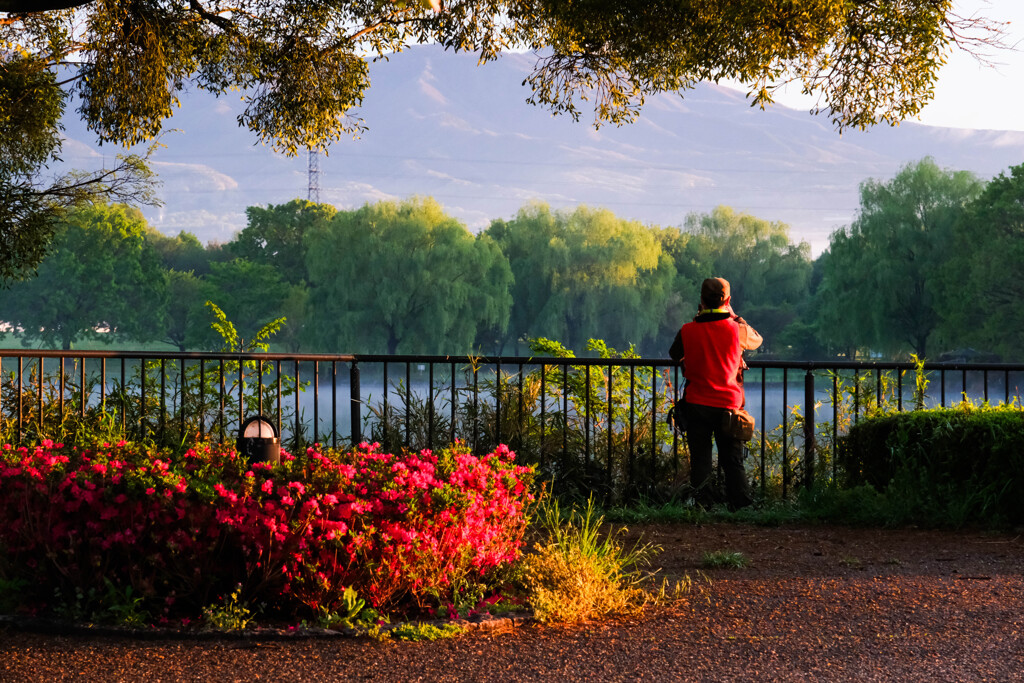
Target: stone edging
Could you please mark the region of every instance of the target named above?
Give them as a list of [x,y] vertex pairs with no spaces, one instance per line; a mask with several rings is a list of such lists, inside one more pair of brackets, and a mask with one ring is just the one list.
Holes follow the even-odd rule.
[[[238,631],[192,630],[161,627],[153,627],[145,629],[66,622],[58,620],[14,615],[0,615],[0,627],[9,627],[20,631],[54,635],[116,637],[143,640],[215,640],[219,639],[252,641],[267,640],[297,640],[315,638],[351,638],[361,635],[352,629],[328,629],[316,627],[278,628],[271,627],[249,629]],[[513,613],[500,616],[485,614],[457,620],[436,620],[425,622],[402,622],[395,624],[381,624],[381,631],[386,632],[408,623],[423,623],[438,626],[453,624],[462,627],[465,631],[502,632],[521,627],[535,619],[531,613]]]

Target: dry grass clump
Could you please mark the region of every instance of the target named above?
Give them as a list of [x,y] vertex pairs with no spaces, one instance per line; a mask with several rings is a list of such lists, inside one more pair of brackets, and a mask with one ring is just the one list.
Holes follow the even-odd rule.
[[653,574],[643,570],[660,548],[649,543],[625,549],[617,537],[624,531],[601,533],[603,518],[597,514],[592,499],[582,512],[575,510],[563,521],[557,502],[548,498],[541,506],[538,517],[543,539],[530,554],[524,558],[523,580],[536,617],[543,621],[572,623],[613,614],[634,613],[649,603],[666,599],[672,592],[679,593],[686,589],[683,584],[668,592],[663,584],[656,593],[646,588]]

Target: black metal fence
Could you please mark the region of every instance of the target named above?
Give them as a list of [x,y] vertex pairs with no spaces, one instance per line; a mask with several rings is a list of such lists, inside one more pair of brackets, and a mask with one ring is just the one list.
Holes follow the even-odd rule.
[[[315,442],[339,448],[366,440],[379,441],[387,448],[439,448],[461,438],[481,453],[505,442],[561,488],[601,491],[610,496],[654,495],[670,491],[687,477],[686,441],[668,427],[665,414],[683,390],[680,368],[669,360],[630,358],[574,358],[285,354],[234,354],[0,350],[0,437],[22,445],[48,438],[90,438],[123,435],[175,446],[196,438],[234,440],[239,423],[248,415],[260,413],[275,421],[285,445],[296,449]],[[757,420],[759,431],[750,445],[749,472],[762,494],[787,497],[794,488],[836,476],[835,443],[851,424],[875,409],[903,410],[968,401],[1020,402],[1024,365],[752,361],[746,375],[747,407]]]

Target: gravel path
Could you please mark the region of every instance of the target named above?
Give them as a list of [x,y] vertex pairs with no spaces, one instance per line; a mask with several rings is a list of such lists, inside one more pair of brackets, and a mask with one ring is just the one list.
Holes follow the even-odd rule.
[[[708,575],[688,598],[673,607],[649,610],[639,617],[568,626],[518,624],[501,631],[476,631],[456,639],[430,643],[379,642],[363,639],[242,640],[237,638],[149,640],[81,635],[55,636],[0,626],[0,681],[538,681],[1024,681],[1024,540],[1015,535],[904,530],[886,531],[822,527],[763,528],[728,525],[683,526],[649,525],[630,531],[665,547],[656,560],[667,577]],[[742,552],[751,562],[747,568],[702,570],[703,552]]]

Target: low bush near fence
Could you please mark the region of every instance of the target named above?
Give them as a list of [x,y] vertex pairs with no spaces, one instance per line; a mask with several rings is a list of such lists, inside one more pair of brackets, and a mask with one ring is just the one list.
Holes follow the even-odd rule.
[[394,455],[365,444],[350,452],[332,452],[316,448],[283,457],[281,465],[246,464],[228,447],[202,444],[177,457],[122,442],[95,448],[72,448],[46,441],[34,449],[0,446],[0,584],[18,595],[15,608],[93,620],[104,614],[129,623],[208,621],[243,623],[259,608],[267,616],[293,620],[351,616],[363,606],[414,612],[450,608],[453,602],[486,597],[521,553],[531,500],[532,469],[515,465],[513,454],[504,446],[477,458],[460,445],[437,452]]
[[1024,523],[1024,413],[1019,406],[977,406],[965,403],[955,407],[884,415],[865,420],[850,428],[848,435],[840,439],[839,455],[847,489],[866,485],[884,494],[893,521],[912,521],[943,525],[974,523],[999,525]]

